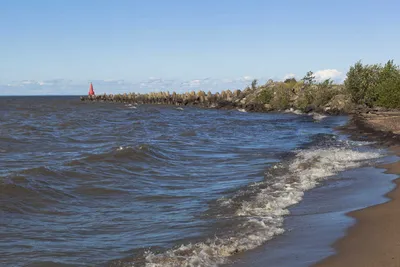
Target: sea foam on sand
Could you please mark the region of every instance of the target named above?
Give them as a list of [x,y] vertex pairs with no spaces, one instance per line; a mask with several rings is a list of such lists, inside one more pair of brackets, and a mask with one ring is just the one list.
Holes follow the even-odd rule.
[[238,204],[236,199],[221,199],[220,203],[221,207],[238,207],[231,218],[243,219],[240,225],[229,234],[216,237],[194,244],[186,244],[159,254],[148,251],[145,256],[146,266],[150,267],[187,266],[216,266],[227,262],[228,257],[239,252],[249,250],[259,246],[276,236],[284,232],[283,226],[284,216],[289,214],[288,207],[302,200],[304,192],[315,187],[321,181],[346,169],[360,166],[364,161],[380,157],[380,153],[356,151],[348,148],[321,148],[298,151],[293,159],[285,166],[278,164],[271,169],[274,170],[282,168],[281,174],[269,177],[263,181],[250,186],[248,190],[256,193],[248,200],[240,200]]

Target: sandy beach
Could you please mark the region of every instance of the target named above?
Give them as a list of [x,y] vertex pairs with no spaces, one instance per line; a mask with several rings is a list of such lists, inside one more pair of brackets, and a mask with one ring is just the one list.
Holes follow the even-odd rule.
[[[334,244],[337,254],[331,256],[314,265],[318,267],[344,266],[361,267],[396,267],[400,265],[400,179],[395,180],[397,187],[386,195],[391,200],[382,204],[351,212],[348,215],[356,219],[357,223],[349,229],[346,236],[338,241]],[[389,145],[392,152],[400,156],[400,146],[398,142],[398,135],[400,132],[400,112],[378,112],[374,114],[365,114],[360,116],[356,119],[358,124],[359,129],[365,130],[368,138]],[[400,161],[395,163],[384,165],[379,167],[385,168],[387,173],[400,174]]]

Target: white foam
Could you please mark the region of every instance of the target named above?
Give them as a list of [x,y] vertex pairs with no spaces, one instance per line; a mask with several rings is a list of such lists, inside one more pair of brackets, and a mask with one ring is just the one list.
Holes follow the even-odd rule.
[[132,149],[130,148],[132,147],[128,146],[123,147],[125,146],[121,146],[117,148],[117,151],[122,151],[128,149]]
[[[200,243],[183,245],[179,247],[157,255],[150,252],[145,253],[146,266],[150,267],[189,266],[215,266],[226,263],[228,257],[236,253],[257,247],[274,237],[284,232],[283,226],[284,216],[289,214],[288,207],[301,201],[305,191],[315,187],[321,181],[346,169],[359,166],[363,161],[380,157],[379,153],[356,151],[344,148],[330,148],[326,149],[305,150],[299,151],[289,165],[286,173],[277,177],[272,177],[253,186],[260,188],[254,197],[247,201],[243,201],[233,216],[244,219],[243,223],[237,228],[241,230],[229,236],[216,237]],[[223,206],[231,206],[234,201],[224,198],[218,202]],[[275,169],[281,167],[277,165]]]
[[184,111],[182,110],[185,110],[181,107],[177,107],[176,110]]
[[248,112],[244,109],[236,109],[240,112],[242,112],[246,113]]
[[310,117],[311,115],[315,121],[320,121],[328,116],[321,114],[313,112],[314,113],[309,113]]
[[292,108],[288,109],[287,109],[283,112],[288,113],[292,113],[298,115],[300,115],[305,114],[300,110],[296,110]]

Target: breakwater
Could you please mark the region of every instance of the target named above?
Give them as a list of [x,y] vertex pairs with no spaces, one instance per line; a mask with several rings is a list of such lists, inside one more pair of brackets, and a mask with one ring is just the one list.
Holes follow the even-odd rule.
[[143,94],[135,93],[92,95],[81,97],[81,101],[87,101],[116,102],[138,104],[155,104],[185,106],[196,106],[208,108],[227,109],[242,109],[246,111],[261,112],[291,110],[306,113],[314,112],[330,114],[331,115],[344,114],[353,112],[355,107],[343,85],[336,85],[331,83],[313,84],[306,84],[302,82],[291,81],[287,82],[275,82],[271,80],[265,84],[258,86],[254,83],[243,90],[224,90],[216,93],[201,91],[196,92],[194,91],[182,93],[171,92],[154,92]]
[[120,94],[110,94],[96,95],[81,97],[81,101],[101,101],[140,104],[157,104],[168,105],[185,106],[189,105],[194,106],[198,106],[210,108],[227,108],[225,109],[234,108],[244,109],[247,111],[268,111],[272,109],[270,105],[257,100],[257,90],[244,90],[244,91],[238,90],[233,91],[229,90],[214,93],[201,91],[197,92],[193,91],[180,94],[175,92],[172,93],[168,92],[153,92],[145,94],[130,93]]

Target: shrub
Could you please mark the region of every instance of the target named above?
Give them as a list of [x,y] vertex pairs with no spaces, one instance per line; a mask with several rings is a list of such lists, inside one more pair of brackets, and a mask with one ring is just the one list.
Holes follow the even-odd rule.
[[298,97],[295,102],[296,108],[304,111],[310,106],[314,106],[314,108],[320,108],[324,106],[329,103],[334,96],[340,94],[342,86],[333,84],[333,81],[329,79],[317,84],[305,86],[302,90],[298,95]]
[[353,102],[357,104],[364,104],[370,107],[377,105],[389,108],[396,108],[400,107],[399,95],[400,87],[399,82],[400,71],[398,66],[393,63],[393,60],[389,60],[383,67],[379,64],[369,65],[363,65],[360,61],[350,68],[345,81],[345,87],[350,94]]
[[377,90],[381,92],[379,95],[377,102],[377,105],[380,106],[388,108],[400,108],[400,77],[396,77],[396,78],[391,80],[387,80],[378,85]]
[[290,88],[289,88],[282,83],[281,83],[277,85],[276,85],[273,98],[270,103],[272,106],[274,108],[278,110],[283,110],[289,107],[290,105]]
[[347,79],[346,77],[345,84],[346,88],[350,94],[353,102],[357,104],[365,104],[371,107],[376,99],[376,94],[375,88],[378,83],[380,73],[382,69],[381,65],[376,64],[372,65],[363,65],[359,60],[355,65],[350,67],[350,69],[347,74]]
[[400,71],[398,66],[394,64],[392,60],[386,63],[382,70],[380,74],[379,81],[375,89],[376,104],[383,107],[392,108],[400,108]]
[[303,111],[309,106],[313,104],[314,98],[313,92],[307,88],[303,90],[300,95],[296,102],[296,108],[297,108]]
[[336,89],[335,91],[333,85],[333,81],[329,79],[328,79],[323,82],[319,83],[316,87],[316,90],[314,94],[315,95],[313,103],[316,106],[323,106],[325,105],[338,93]]
[[289,84],[293,83],[297,83],[297,80],[293,77],[291,78],[289,78],[285,79],[284,83],[288,83]]
[[265,104],[269,104],[273,98],[274,97],[274,93],[273,92],[270,88],[266,88],[262,90],[258,96],[258,100],[262,103]]

